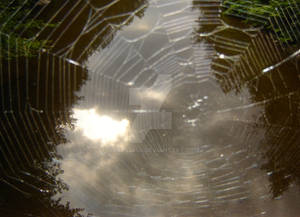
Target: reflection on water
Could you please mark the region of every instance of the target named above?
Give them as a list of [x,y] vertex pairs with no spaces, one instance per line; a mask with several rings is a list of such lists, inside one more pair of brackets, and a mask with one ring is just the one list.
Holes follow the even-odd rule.
[[[271,35],[251,27],[237,19],[221,16],[221,1],[170,0],[128,1],[70,1],[61,2],[54,1],[39,8],[39,16],[60,24],[55,28],[42,30],[38,37],[51,39],[53,43],[47,52],[42,52],[36,57],[2,61],[0,69],[0,130],[0,189],[0,211],[6,216],[140,216],[150,217],[171,216],[254,216],[297,217],[299,212],[300,156],[299,151],[300,101],[299,58],[288,58],[299,48],[281,44]],[[273,70],[265,71],[272,65],[277,65]],[[285,59],[280,65],[275,64]]]
[[74,117],[76,120],[75,126],[75,130],[82,130],[84,135],[85,136],[94,141],[100,140],[104,145],[108,143],[112,143],[117,141],[119,137],[123,137],[126,136],[126,132],[129,124],[128,120],[124,119],[120,121],[113,120],[110,116],[101,116],[97,113],[95,109],[83,110],[78,109],[74,109]]
[[[1,61],[1,89],[0,140],[1,145],[0,154],[1,191],[0,202],[1,215],[10,217],[31,215],[36,216],[73,216],[84,209],[71,208],[68,204],[62,205],[59,199],[53,200],[50,198],[60,192],[68,190],[67,184],[62,180],[58,179],[57,175],[63,173],[59,161],[53,160],[61,157],[57,154],[56,145],[65,143],[66,141],[62,131],[58,126],[62,126],[69,125],[72,106],[79,98],[75,93],[85,81],[87,78],[87,71],[49,54],[42,54],[37,57],[28,60],[21,58],[15,61]],[[65,70],[61,71],[62,66]]]

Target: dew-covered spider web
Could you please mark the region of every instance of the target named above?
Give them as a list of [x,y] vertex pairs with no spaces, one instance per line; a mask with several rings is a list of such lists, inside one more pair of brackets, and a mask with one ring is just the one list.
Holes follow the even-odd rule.
[[273,1],[202,0],[5,0],[0,5],[0,216],[10,217],[37,216],[50,217],[92,216],[115,217],[236,217],[298,217],[300,212],[300,67],[299,63],[300,45],[300,4],[298,0],[285,0],[272,8]]

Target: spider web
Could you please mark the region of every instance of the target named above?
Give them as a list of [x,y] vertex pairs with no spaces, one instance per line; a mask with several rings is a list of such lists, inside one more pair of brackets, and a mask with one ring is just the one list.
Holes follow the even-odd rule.
[[[262,15],[245,9],[258,6],[248,0],[249,5],[239,5],[234,1],[175,0],[105,1],[80,0],[58,1],[36,1],[10,33],[2,31],[9,20],[19,16],[30,1],[26,1],[7,19],[2,22],[0,40],[12,39],[15,35],[26,38],[29,28],[21,25],[26,20],[40,19],[49,24],[35,30],[31,41],[46,40],[50,42],[49,47],[41,49],[35,57],[30,58],[19,56],[11,60],[2,59],[0,71],[1,119],[0,123],[1,189],[5,189],[6,196],[16,191],[18,201],[28,198],[24,204],[15,209],[16,203],[0,202],[0,208],[6,216],[26,215],[69,216],[93,214],[95,216],[280,216],[280,210],[271,197],[277,198],[299,181],[299,59],[299,4],[293,0],[287,1],[288,6],[276,9],[282,16]],[[138,139],[128,146],[128,152],[107,152],[102,148],[96,149],[87,142],[75,142],[73,108],[88,109],[98,105],[103,113],[108,112],[128,117],[132,122]],[[297,216],[293,211],[297,207],[292,201],[300,201],[298,197],[288,192],[281,204],[285,204],[285,216]],[[254,27],[221,14],[232,5],[236,5],[236,11],[231,11],[231,16],[254,21],[261,24]],[[27,211],[32,204],[38,204],[43,208]],[[70,201],[71,207],[61,208],[61,202]],[[11,1],[6,8],[1,8],[3,13],[18,1]],[[263,31],[265,25],[270,25],[273,33]],[[72,207],[84,207],[86,211],[77,210]],[[283,36],[291,40],[285,41],[279,40]],[[7,47],[13,54],[15,47]],[[158,97],[148,99],[148,95]],[[57,200],[62,195],[63,201]]]

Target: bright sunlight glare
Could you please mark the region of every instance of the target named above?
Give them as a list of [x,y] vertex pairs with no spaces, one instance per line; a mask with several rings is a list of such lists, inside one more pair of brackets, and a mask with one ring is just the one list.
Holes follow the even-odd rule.
[[125,137],[129,126],[129,121],[126,119],[120,120],[122,121],[115,120],[110,117],[105,115],[101,116],[97,113],[95,109],[83,110],[78,109],[74,109],[74,118],[77,119],[75,126],[82,130],[84,135],[88,138],[92,140],[100,140],[104,143],[115,142],[120,138]]

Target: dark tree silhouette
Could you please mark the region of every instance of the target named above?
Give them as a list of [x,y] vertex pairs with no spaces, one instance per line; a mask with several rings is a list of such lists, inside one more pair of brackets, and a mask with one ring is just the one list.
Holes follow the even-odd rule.
[[[80,60],[85,60],[98,46],[106,47],[112,41],[114,33],[120,29],[114,29],[111,24],[121,25],[129,25],[132,20],[130,16],[139,8],[135,15],[141,17],[145,8],[146,1],[118,1],[105,9],[93,12],[96,18],[92,21],[100,24],[94,25],[91,31],[87,33],[81,33],[82,29],[87,22],[91,7],[84,1],[52,1],[48,4],[38,4],[29,12],[30,6],[25,13],[30,13],[30,17],[45,23],[49,23],[52,17],[51,23],[57,23],[54,29],[44,25],[34,29],[32,41],[51,40],[53,46],[47,50],[39,50],[34,57],[26,58],[21,56],[16,47],[9,47],[17,52],[13,59],[1,59],[0,68],[0,180],[1,195],[0,200],[0,212],[5,216],[11,217],[20,216],[60,216],[64,217],[81,216],[82,208],[72,208],[72,203],[63,205],[59,199],[52,199],[59,192],[68,190],[68,185],[57,177],[62,172],[59,161],[61,157],[57,154],[56,146],[66,142],[61,126],[72,126],[72,108],[80,99],[76,94],[88,78],[88,72],[68,59],[59,55],[58,51],[65,48],[70,44],[74,43],[68,53],[68,57],[73,59],[81,56]],[[23,29],[8,29],[7,34],[25,37],[30,29],[22,24]],[[14,23],[22,23],[23,18],[20,14],[14,17]],[[90,1],[94,8],[107,5],[115,1],[108,1],[102,6]],[[62,8],[61,13],[53,15]],[[97,36],[91,45],[93,36]],[[70,16],[64,17],[68,12]],[[113,15],[118,17],[110,19]]]

